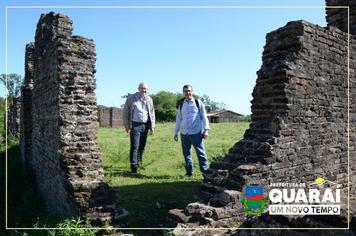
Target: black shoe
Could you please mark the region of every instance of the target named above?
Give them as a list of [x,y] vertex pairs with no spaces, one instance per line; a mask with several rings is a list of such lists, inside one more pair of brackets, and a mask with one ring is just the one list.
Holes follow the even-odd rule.
[[131,175],[136,176],[137,174],[137,168],[136,167],[132,167],[131,170]]
[[193,174],[186,173],[186,174],[182,177],[186,179],[187,178],[192,178],[193,176]]

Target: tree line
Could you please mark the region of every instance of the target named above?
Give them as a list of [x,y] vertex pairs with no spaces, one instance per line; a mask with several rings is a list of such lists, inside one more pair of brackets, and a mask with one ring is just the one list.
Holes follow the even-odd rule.
[[[183,93],[174,93],[166,91],[161,91],[157,93],[150,95],[153,101],[155,108],[155,112],[157,121],[166,122],[175,121],[176,113],[178,107],[184,98]],[[204,103],[207,113],[219,110],[226,109],[226,105],[222,102],[218,102],[214,101],[207,95],[203,95],[201,96],[194,94],[195,98],[200,100]],[[246,122],[251,122],[251,115],[245,115],[241,117],[240,116],[239,121]]]
[[[167,91],[161,91],[157,93],[150,95],[153,101],[155,108],[155,112],[157,121],[169,122],[170,121],[175,121],[176,113],[177,109],[179,105],[182,101],[184,97],[182,93],[174,93]],[[211,100],[208,95],[198,96],[200,95],[194,95],[195,98],[201,100],[205,105],[206,111],[209,112],[227,108],[226,107],[225,103],[221,103]]]

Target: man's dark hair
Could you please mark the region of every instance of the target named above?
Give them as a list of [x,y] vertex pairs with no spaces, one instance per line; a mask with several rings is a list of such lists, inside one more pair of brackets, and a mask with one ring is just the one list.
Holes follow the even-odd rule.
[[193,90],[192,86],[188,84],[187,84],[183,86],[183,92],[184,90],[184,89],[191,88]]

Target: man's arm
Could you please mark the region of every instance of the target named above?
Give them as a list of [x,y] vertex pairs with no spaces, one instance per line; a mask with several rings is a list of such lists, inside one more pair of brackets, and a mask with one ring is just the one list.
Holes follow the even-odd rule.
[[155,126],[155,113],[154,104],[152,98],[150,98],[151,108],[151,112],[150,110],[151,116],[151,134],[155,133],[154,132]]
[[126,132],[130,132],[130,114],[131,114],[130,95],[126,100],[125,105],[124,103],[123,116],[123,124],[125,128]]
[[205,105],[200,100],[200,108],[201,106],[200,112],[199,110],[202,119],[203,135],[204,138],[207,138],[208,137],[209,125],[209,121],[207,117],[207,114],[205,109]]
[[178,132],[179,132],[182,119],[181,116],[181,112],[179,108],[177,109],[176,118],[176,124],[174,134],[174,140],[177,141],[178,141]]

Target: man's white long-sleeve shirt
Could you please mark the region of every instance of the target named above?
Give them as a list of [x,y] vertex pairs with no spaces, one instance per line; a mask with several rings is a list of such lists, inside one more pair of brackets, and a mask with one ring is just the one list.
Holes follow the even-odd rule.
[[183,103],[181,108],[178,108],[176,116],[176,120],[175,135],[177,135],[180,129],[182,135],[191,135],[204,132],[208,132],[209,128],[209,121],[208,121],[204,104],[198,99],[199,105],[199,109],[197,106],[194,99],[190,100],[185,99]]

